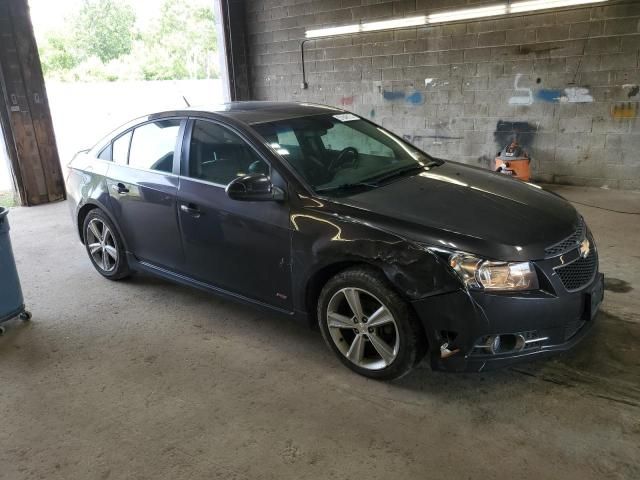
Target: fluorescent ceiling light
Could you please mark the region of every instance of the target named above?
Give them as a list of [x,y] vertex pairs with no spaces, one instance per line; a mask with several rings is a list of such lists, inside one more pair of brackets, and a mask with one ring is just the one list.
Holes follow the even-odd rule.
[[345,35],[364,32],[369,32],[396,29],[440,23],[504,15],[511,13],[519,13],[547,9],[606,2],[608,0],[525,0],[509,4],[505,3],[484,7],[454,10],[431,14],[427,16],[420,16],[403,18],[349,25],[316,29],[306,31],[306,38],[315,38]]
[[366,23],[362,24],[361,30],[365,32],[392,29],[402,28],[425,25],[427,22],[426,16],[421,16],[404,18]]
[[416,17],[400,18],[390,20],[348,25],[344,26],[324,28],[322,29],[308,30],[306,33],[306,38],[317,38],[322,37],[343,35],[356,33],[378,31],[426,25],[427,21],[426,16],[420,16]]
[[361,28],[361,24],[353,24],[355,25],[350,25],[311,30],[306,31],[306,38],[316,38],[321,37],[342,35],[346,34],[359,33]]
[[525,1],[516,2],[511,4],[509,10],[510,13],[518,13],[546,9],[580,5],[584,4],[601,3],[608,0],[531,0]]
[[449,11],[440,13],[432,14],[428,15],[428,23],[437,23],[461,20],[486,17],[492,16],[503,15],[507,13],[507,8],[506,3],[502,5],[495,5],[487,7],[467,9]]

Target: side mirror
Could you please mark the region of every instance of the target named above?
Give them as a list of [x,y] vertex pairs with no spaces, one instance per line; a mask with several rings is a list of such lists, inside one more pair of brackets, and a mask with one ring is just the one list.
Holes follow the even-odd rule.
[[236,178],[228,184],[225,190],[230,199],[241,201],[281,201],[285,199],[285,194],[283,190],[273,185],[269,177],[260,173],[255,173]]

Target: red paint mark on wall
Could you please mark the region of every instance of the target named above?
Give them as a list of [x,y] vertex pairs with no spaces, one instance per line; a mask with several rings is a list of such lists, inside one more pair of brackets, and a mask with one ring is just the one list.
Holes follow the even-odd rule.
[[353,105],[355,97],[356,96],[349,96],[347,97],[342,97],[340,101],[340,104],[343,106],[349,106]]

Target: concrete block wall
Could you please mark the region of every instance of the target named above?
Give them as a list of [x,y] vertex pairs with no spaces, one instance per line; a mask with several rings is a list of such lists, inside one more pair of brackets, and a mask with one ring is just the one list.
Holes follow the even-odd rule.
[[497,3],[473,0],[252,0],[246,2],[247,28],[251,97],[263,100],[310,101],[343,107],[375,121],[406,138],[433,155],[490,168],[497,151],[516,136],[531,154],[534,179],[541,181],[640,190],[640,1],[610,2],[600,6],[366,34],[318,40],[307,43],[306,52],[309,89],[301,89],[300,43],[307,29],[424,14],[450,9]]

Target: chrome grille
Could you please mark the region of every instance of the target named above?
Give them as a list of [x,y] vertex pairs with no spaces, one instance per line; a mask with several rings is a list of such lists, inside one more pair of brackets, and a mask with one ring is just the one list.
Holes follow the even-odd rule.
[[560,242],[545,249],[545,256],[548,258],[560,255],[577,247],[585,237],[586,231],[586,227],[583,219],[580,219],[578,227],[574,233]]
[[596,272],[598,264],[598,260],[594,244],[592,238],[589,238],[590,246],[589,255],[585,258],[581,257],[571,263],[560,267],[555,270],[559,277],[563,285],[567,291],[575,291],[589,284]]

